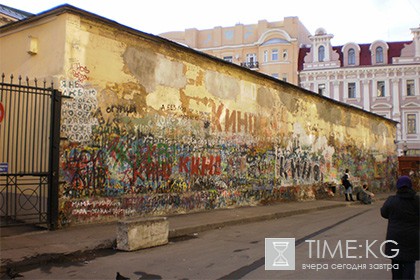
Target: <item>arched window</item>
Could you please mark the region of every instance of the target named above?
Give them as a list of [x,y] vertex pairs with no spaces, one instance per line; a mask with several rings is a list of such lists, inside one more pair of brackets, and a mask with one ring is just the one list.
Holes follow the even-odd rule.
[[318,49],[318,60],[319,62],[323,62],[325,58],[325,48],[324,46],[320,46]]
[[348,65],[355,65],[355,51],[352,47],[350,50],[349,48],[348,55]]
[[376,57],[376,63],[383,63],[384,61],[383,53],[383,49],[382,47],[378,47],[377,46],[375,55]]

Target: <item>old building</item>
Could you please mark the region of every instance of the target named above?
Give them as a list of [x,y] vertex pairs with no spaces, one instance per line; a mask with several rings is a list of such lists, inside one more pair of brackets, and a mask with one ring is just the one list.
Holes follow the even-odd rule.
[[216,27],[212,29],[204,30],[198,30],[194,28],[160,34],[160,36],[170,39],[179,43],[225,60],[297,85],[298,84],[297,64],[300,44],[310,44],[309,37],[311,35],[297,17],[285,17],[283,21],[271,22],[264,20],[259,21],[258,24],[243,24],[239,23],[231,27]]
[[300,83],[302,87],[319,94],[394,120],[398,122],[397,139],[399,154],[415,155],[420,156],[420,28],[412,28],[413,40],[404,42],[387,42],[379,40],[368,44],[359,44],[351,42],[341,46],[332,46],[331,41],[333,36],[321,28],[316,31],[315,35],[310,38],[311,44],[301,49],[299,61]]
[[0,26],[13,22],[20,20],[22,20],[28,17],[33,16],[33,14],[23,11],[10,7],[0,4]]
[[[141,32],[69,5],[63,5],[29,18],[0,27],[1,71],[9,75],[35,77],[39,80],[52,80],[60,93],[54,90],[46,108],[36,98],[24,99],[28,90],[39,90],[34,87],[14,88],[2,81],[0,101],[5,113],[0,123],[0,146],[13,152],[0,154],[3,170],[0,176],[2,199],[4,190],[33,188],[13,196],[32,201],[37,190],[48,181],[50,206],[47,213],[56,226],[112,220],[128,216],[186,212],[254,204],[264,201],[305,200],[332,195],[330,186],[338,183],[341,173],[348,167],[358,184],[368,180],[373,190],[387,189],[395,180],[397,157],[395,149],[396,122],[313,93],[286,82],[183,46],[166,39]],[[57,131],[59,137],[34,137],[34,131],[48,126],[45,122],[27,114],[35,112],[58,114],[60,99],[62,104],[58,118],[48,121],[52,131]],[[33,172],[33,161],[48,158],[34,146],[51,147],[49,166],[57,171]],[[40,176],[38,185],[28,186],[27,176]],[[32,129],[23,129],[20,120],[30,124]],[[21,213],[18,202],[13,202],[17,215]],[[24,161],[33,151],[37,151],[30,160]],[[5,203],[1,203],[1,214],[5,213]]]

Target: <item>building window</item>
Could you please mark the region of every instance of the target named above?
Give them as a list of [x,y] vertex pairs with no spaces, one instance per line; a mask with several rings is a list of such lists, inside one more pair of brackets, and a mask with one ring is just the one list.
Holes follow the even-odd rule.
[[352,82],[353,83],[348,83],[348,98],[356,98],[356,83]]
[[325,58],[325,48],[324,46],[320,46],[318,49],[318,60],[319,62],[323,62]]
[[406,86],[407,92],[407,96],[413,96],[415,95],[415,91],[414,80],[407,80],[407,84]]
[[355,51],[352,47],[348,52],[348,65],[355,65]]
[[230,62],[233,62],[233,57],[231,56],[225,56],[224,55],[223,60]]
[[278,59],[278,49],[273,49],[271,55],[271,60],[273,61],[277,61]]
[[377,84],[377,97],[385,97],[385,82],[383,81],[378,81]]
[[376,57],[376,63],[383,63],[384,61],[383,53],[383,49],[382,47],[378,47],[377,46],[375,55]]
[[264,59],[263,57],[264,62],[268,62],[268,51],[264,51]]
[[326,91],[326,89],[325,84],[319,84],[318,87],[318,94],[320,95],[324,95]]
[[407,114],[407,134],[415,134],[417,133],[416,124],[416,114]]

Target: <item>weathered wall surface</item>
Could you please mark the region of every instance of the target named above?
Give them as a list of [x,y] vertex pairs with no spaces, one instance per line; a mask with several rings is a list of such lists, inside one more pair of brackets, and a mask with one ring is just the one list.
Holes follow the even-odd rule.
[[157,38],[132,35],[82,18],[78,24],[71,23],[76,32],[68,32],[68,36],[79,42],[77,52],[72,50],[73,42],[69,42],[69,69],[60,83],[64,94],[73,98],[65,104],[61,131],[69,138],[63,143],[61,162],[62,180],[61,223],[83,222],[129,215],[191,211],[257,203],[263,200],[311,199],[324,192],[325,183],[335,183],[345,168],[350,168],[353,174],[378,186],[384,187],[394,167],[394,124],[381,118],[331,102],[293,87],[174,46]]
[[385,188],[395,173],[395,123],[331,101],[287,84],[172,44],[165,40],[143,34],[87,16],[65,13],[58,16],[65,19],[65,57],[62,71],[50,74],[59,79],[60,90],[71,99],[65,99],[62,110],[62,136],[68,138],[61,143],[60,175],[62,183],[60,189],[60,225],[92,222],[134,215],[149,215],[172,212],[184,212],[241,205],[250,205],[271,200],[313,199],[328,194],[326,185],[337,183],[345,167],[362,181],[367,179],[372,187]]

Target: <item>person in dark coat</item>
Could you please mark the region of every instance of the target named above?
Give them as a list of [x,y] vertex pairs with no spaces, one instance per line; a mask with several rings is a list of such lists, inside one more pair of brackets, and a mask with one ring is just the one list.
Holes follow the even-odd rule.
[[345,172],[342,177],[342,185],[344,186],[345,190],[345,195],[346,201],[354,201],[352,194],[352,191],[353,187],[350,181],[349,169],[346,169]]
[[[406,176],[400,176],[397,181],[397,190],[396,195],[391,196],[386,200],[381,209],[381,214],[383,218],[388,219],[387,233],[386,236],[387,241],[391,240],[396,242],[386,242],[385,254],[391,257],[393,266],[392,273],[393,279],[415,279],[415,262],[419,260],[420,234],[419,230],[420,222],[420,208],[419,197],[412,188],[412,183],[410,177]],[[394,269],[398,264],[398,268]]]

